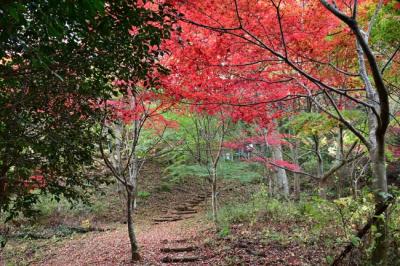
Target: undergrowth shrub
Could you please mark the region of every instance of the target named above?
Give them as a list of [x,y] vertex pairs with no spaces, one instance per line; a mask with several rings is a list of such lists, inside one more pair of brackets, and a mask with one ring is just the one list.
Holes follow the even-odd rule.
[[[14,219],[13,224],[32,225],[56,226],[66,223],[79,225],[82,220],[88,219],[103,220],[107,221],[116,219],[118,211],[114,206],[119,206],[119,202],[120,198],[116,195],[116,188],[112,186],[98,188],[97,193],[91,196],[86,202],[69,200],[62,196],[55,197],[50,195],[40,195],[37,202],[34,204],[32,209],[34,214],[28,219],[28,218],[21,215]],[[2,213],[0,219],[7,217],[7,213]]]
[[151,196],[150,192],[146,191],[138,191],[137,195],[139,198],[146,199]]
[[[226,179],[233,179],[238,180],[242,183],[247,183],[255,181],[258,181],[262,179],[262,169],[259,164],[254,163],[250,162],[230,161],[223,161],[218,164],[217,172],[220,177]],[[196,176],[200,178],[205,178],[209,176],[209,169],[205,166],[197,164],[191,164],[184,160],[178,160],[167,167],[165,171],[170,180],[180,181],[184,180],[187,176]]]
[[[229,204],[222,207],[219,211],[219,218],[220,228],[229,228],[231,224],[245,223],[251,225],[257,222],[265,223],[272,222],[278,224],[292,224],[291,231],[295,232],[294,236],[303,241],[306,230],[308,235],[306,239],[315,242],[323,233],[329,227],[333,227],[337,222],[334,207],[329,202],[318,197],[313,197],[309,199],[298,202],[284,200],[275,198],[268,196],[267,190],[263,185],[259,191],[252,196],[247,202],[238,202]],[[272,235],[269,231],[266,235]],[[299,223],[302,225],[295,225]]]
[[[362,240],[356,237],[357,232],[370,220],[374,212],[373,193],[369,190],[364,190],[358,198],[348,197],[339,198],[334,200],[326,200],[316,196],[305,198],[297,202],[269,197],[265,187],[261,187],[248,201],[231,203],[219,209],[219,222],[220,234],[225,236],[231,233],[230,229],[233,224],[244,224],[251,226],[256,223],[265,223],[265,228],[260,232],[265,241],[277,241],[283,245],[291,241],[308,245],[323,244],[328,252],[333,252],[329,256],[335,256],[338,246],[344,246],[351,243],[357,247],[355,251],[359,259],[366,260],[370,257],[373,244],[373,231]],[[390,219],[388,224],[390,233],[389,258],[393,265],[400,265],[400,208],[398,204],[394,204],[390,210]],[[391,189],[399,202],[400,199],[400,191]],[[276,228],[274,226],[286,228],[286,232]]]

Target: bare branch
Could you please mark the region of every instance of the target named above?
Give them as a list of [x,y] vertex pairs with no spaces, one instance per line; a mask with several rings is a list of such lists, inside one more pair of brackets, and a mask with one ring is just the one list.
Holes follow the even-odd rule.
[[397,53],[400,49],[400,44],[388,60],[383,67],[381,71],[381,74],[383,74],[386,69],[390,64],[391,62],[394,58]]

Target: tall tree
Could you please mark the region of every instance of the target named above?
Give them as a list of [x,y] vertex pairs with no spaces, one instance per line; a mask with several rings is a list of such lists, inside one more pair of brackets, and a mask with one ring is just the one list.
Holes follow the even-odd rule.
[[5,1],[0,8],[0,181],[0,210],[27,210],[37,199],[39,193],[31,193],[22,184],[38,171],[43,178],[46,186],[41,186],[40,193],[62,194],[71,199],[78,199],[80,188],[87,188],[97,181],[85,176],[84,168],[91,164],[95,146],[93,142],[99,136],[96,125],[102,116],[98,103],[111,97],[113,93],[124,93],[124,91],[114,92],[110,82],[117,74],[120,79],[142,81],[145,87],[155,84],[154,73],[165,73],[166,71],[157,60],[165,51],[160,48],[161,41],[169,36],[173,21],[173,10],[168,4],[149,1],[110,1],[38,1]]
[[[155,146],[160,142],[162,135],[146,145],[143,144],[143,131],[145,126],[152,122],[160,122],[160,113],[170,106],[162,101],[160,95],[153,91],[147,91],[139,87],[134,87],[135,83],[118,80],[113,83],[118,87],[123,88],[128,94],[117,99],[107,101],[104,106],[107,115],[103,121],[102,128],[103,139],[100,143],[100,149],[104,162],[118,182],[124,187],[126,194],[126,214],[131,250],[131,260],[136,261],[140,259],[139,250],[139,246],[136,239],[134,217],[133,217],[137,194],[138,177],[143,166]],[[107,149],[103,147],[105,142]]]
[[[181,18],[183,31],[186,35],[177,50],[185,50],[185,56],[179,57],[187,60],[183,60],[182,73],[189,74],[187,70],[194,70],[188,79],[183,76],[174,76],[180,86],[198,94],[221,104],[245,105],[268,104],[272,107],[277,100],[282,102],[301,97],[308,97],[320,111],[337,120],[346,128],[353,133],[368,150],[372,166],[377,209],[384,205],[388,196],[385,163],[385,137],[390,118],[389,97],[387,87],[382,77],[386,64],[379,65],[379,59],[374,55],[368,37],[383,3],[376,4],[372,17],[359,17],[359,10],[370,4],[366,2],[326,1],[327,0],[301,2],[289,0],[251,1],[234,0],[217,2],[213,1],[174,1],[185,16]],[[368,110],[369,116],[369,131],[366,137],[361,128],[354,126],[345,116],[336,96],[342,96],[358,108]],[[374,255],[375,262],[385,263],[385,244],[386,232],[384,222],[377,220],[378,234]],[[200,77],[206,77],[206,81],[201,82]],[[389,59],[395,56],[396,51]]]

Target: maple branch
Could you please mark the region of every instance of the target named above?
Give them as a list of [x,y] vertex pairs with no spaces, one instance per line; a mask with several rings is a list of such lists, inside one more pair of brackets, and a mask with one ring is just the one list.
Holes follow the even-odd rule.
[[400,49],[400,44],[395,51],[388,60],[383,67],[381,71],[381,73],[382,75],[388,66],[389,66],[391,62],[394,58],[397,53]]
[[319,180],[319,178],[317,176],[310,174],[306,172],[296,170],[285,167],[277,164],[273,162],[266,162],[269,164],[282,169],[289,171],[293,173],[304,175],[312,178],[315,179]]
[[[127,184],[120,176],[118,172],[109,160],[104,151],[102,140],[99,141],[100,152],[104,161],[106,165],[111,171],[116,179],[120,182],[125,186],[127,186]],[[105,114],[103,119],[102,119],[100,132],[103,132],[106,118],[107,110],[107,104],[105,100]]]
[[206,66],[219,67],[240,67],[256,65],[261,63],[268,62],[284,62],[280,59],[261,59],[263,60],[258,60],[256,61],[239,64],[206,64]]
[[243,28],[242,22],[242,18],[240,17],[238,5],[237,0],[234,0],[235,10],[236,14],[239,24],[240,28]]
[[356,146],[358,142],[359,141],[355,141],[350,148],[345,157],[345,159],[341,160],[340,161],[340,162],[335,165],[334,165],[322,176],[321,180],[324,181],[331,176],[345,165],[354,161],[361,157],[366,153],[364,152],[362,152],[353,157],[349,159],[348,158],[350,154],[354,149]]
[[303,55],[300,55],[300,57],[302,57],[311,61],[312,62],[322,65],[326,65],[329,66],[340,73],[341,73],[347,76],[358,77],[361,75],[358,73],[352,73],[341,69],[333,64],[329,62],[324,62],[311,58],[307,57]]
[[355,128],[350,122],[345,119],[342,115],[338,116],[334,115],[333,113],[329,111],[325,108],[317,101],[315,99],[311,93],[311,90],[305,85],[298,81],[298,84],[308,91],[309,95],[309,99],[311,99],[319,109],[325,113],[329,116],[345,125],[348,129],[356,135],[365,146],[369,149],[371,148],[370,144],[366,138],[362,135],[360,131]]
[[354,0],[353,9],[352,15],[352,19],[355,20],[357,15],[357,10],[358,4],[357,0]]
[[350,26],[350,25],[354,25],[356,22],[356,21],[348,16],[344,13],[339,10],[336,5],[337,4],[333,5],[329,3],[325,0],[320,0],[321,3],[332,13],[341,20]]
[[329,93],[325,90],[323,90],[325,94],[328,98],[331,104],[334,108],[334,109],[338,115],[340,119],[341,120],[345,120],[338,107],[333,99]]
[[131,165],[131,161],[136,151],[136,148],[138,144],[141,131],[144,125],[146,120],[148,119],[148,115],[147,114],[143,114],[145,115],[138,121],[135,120],[134,125],[135,123],[134,130],[134,137],[133,135],[134,140],[132,144],[129,146],[131,146],[131,150],[125,166],[123,172],[127,171],[130,165]]
[[195,21],[190,20],[183,17],[182,17],[178,19],[180,19],[180,20],[187,23],[197,26],[214,31],[222,33],[229,33],[230,31],[234,31],[242,29],[241,28],[240,26],[238,27],[229,27],[231,28],[218,27],[207,25],[195,22]]
[[269,84],[285,83],[294,80],[294,78],[288,78],[274,81],[270,81],[260,78],[252,78],[244,77],[239,74],[233,73],[229,73],[232,75],[242,79],[242,80],[251,81],[257,81]]
[[[143,153],[145,155],[141,156],[145,159],[142,160],[147,160],[153,158],[155,158],[159,156],[167,153],[171,151],[171,150],[166,151],[162,153],[155,154],[152,156],[148,156],[149,152],[155,147],[164,139],[164,135],[166,131],[167,127],[167,125],[164,125],[163,129],[161,133],[157,133],[158,137],[158,139],[149,146]],[[154,123],[151,121],[150,123],[155,127]]]
[[[368,35],[364,37],[356,21],[350,18],[344,14],[335,7],[330,4],[325,0],[319,0],[329,11],[348,25],[356,37],[357,41],[366,57],[368,61],[371,70],[379,100],[380,109],[380,113],[378,121],[380,123],[376,131],[379,136],[383,136],[386,131],[389,124],[389,113],[390,113],[388,97],[388,92],[385,85],[375,57],[373,54],[371,49],[368,44]],[[368,31],[370,31],[375,20],[376,15],[379,11],[381,3],[379,5],[370,23]]]
[[286,59],[288,56],[287,47],[284,35],[282,23],[282,17],[280,13],[280,7],[281,1],[279,1],[278,5],[275,4],[273,0],[271,0],[271,1],[276,9],[276,13],[279,26],[280,36],[282,44],[284,51],[284,55]]
[[258,22],[258,23],[262,28],[265,34],[265,35],[269,42],[271,47],[273,47],[273,50],[274,48],[275,50],[274,45],[271,39],[270,38],[269,34],[268,34],[266,29],[263,23],[261,22],[259,17],[257,16],[256,18]]
[[[307,95],[301,95],[298,94],[294,95],[287,95],[278,99],[271,100],[267,101],[259,101],[251,103],[238,103],[218,102],[211,102],[209,101],[201,103],[202,102],[189,102],[181,101],[179,102],[185,104],[190,105],[199,105],[197,106],[206,105],[222,105],[233,106],[246,107],[251,106],[268,104],[280,102],[284,101],[288,101],[297,100],[295,99],[310,97]],[[321,94],[323,92],[319,92],[321,93],[314,94],[314,96]]]
[[288,168],[277,164],[273,162],[267,161],[265,159],[265,162],[276,167],[286,170],[290,172],[307,176],[319,181],[324,181],[327,179],[339,170],[345,165],[361,157],[365,154],[364,152],[360,153],[353,157],[349,159],[347,159],[349,155],[354,149],[357,143],[357,141],[353,143],[353,144],[349,150],[344,160],[341,160],[339,164],[333,165],[327,172],[326,171],[322,177],[318,177],[309,173]]
[[378,4],[368,24],[368,27],[366,35],[367,39],[369,38],[370,32],[371,32],[374,25],[376,21],[378,14],[382,8],[383,2],[384,1],[380,0],[378,3]]
[[[340,111],[338,107],[330,94],[325,90],[324,91],[332,105],[339,116],[342,120],[345,120]],[[373,113],[374,113],[377,118],[378,119],[379,119],[379,115],[376,110],[377,109],[373,108],[371,109]]]
[[337,71],[347,76],[358,77],[359,75],[359,74],[348,72],[341,69],[340,69],[331,63],[328,64],[328,65]]
[[[283,61],[294,70],[307,79],[311,82],[318,86],[325,88],[345,97],[359,104],[369,108],[374,109],[373,106],[363,101],[349,95],[346,91],[342,91],[339,89],[329,85],[323,82],[319,79],[308,73],[299,67],[294,63],[287,57],[276,51],[267,45],[260,39],[245,28],[241,26],[233,28],[220,28],[207,25],[199,23],[186,19],[182,19],[182,21],[207,29],[218,32],[229,34],[249,42],[249,43],[257,46],[268,51],[270,53]],[[353,21],[345,15],[329,4],[324,0],[320,0],[324,5],[326,4],[336,12],[339,17],[343,16],[349,24],[353,25]],[[240,30],[247,34],[250,38],[234,32],[236,30]]]
[[[289,58],[285,57],[279,53],[275,51],[269,47],[263,42],[258,38],[255,36],[250,32],[243,28],[242,30],[254,39],[257,42],[254,42],[250,40],[252,43],[265,49],[274,55],[281,59],[293,69],[313,83],[317,85],[319,85],[336,93],[344,96],[355,102],[370,108],[373,109],[375,108],[369,104],[355,98],[349,95],[345,92],[340,91],[340,90],[325,83],[306,72],[293,63]],[[235,36],[239,36],[237,37],[247,40],[249,39],[243,36],[235,34]]]

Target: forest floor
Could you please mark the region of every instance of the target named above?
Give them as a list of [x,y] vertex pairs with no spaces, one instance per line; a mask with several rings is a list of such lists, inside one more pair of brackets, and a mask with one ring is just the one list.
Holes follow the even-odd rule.
[[[146,200],[139,204],[139,210],[136,216],[136,232],[142,259],[135,265],[170,265],[174,264],[193,265],[324,265],[326,253],[316,245],[311,247],[292,242],[272,241],[265,242],[261,234],[266,224],[237,224],[231,227],[228,235],[221,236],[217,234],[209,218],[209,197],[204,197],[210,193],[204,188],[204,184],[197,179],[189,179],[183,182],[163,188],[160,171],[153,168],[144,173],[155,178],[141,185],[151,194]],[[123,216],[121,216],[112,223],[96,222],[96,228],[102,229],[82,234],[73,234],[68,237],[31,240],[13,240],[7,245],[3,255],[0,254],[0,265],[130,265],[129,239]],[[221,205],[233,199],[247,198],[252,190],[232,180],[223,184],[220,199]],[[290,225],[283,223],[267,225],[271,230],[284,231],[290,230]],[[117,211],[115,217],[122,214]]]

